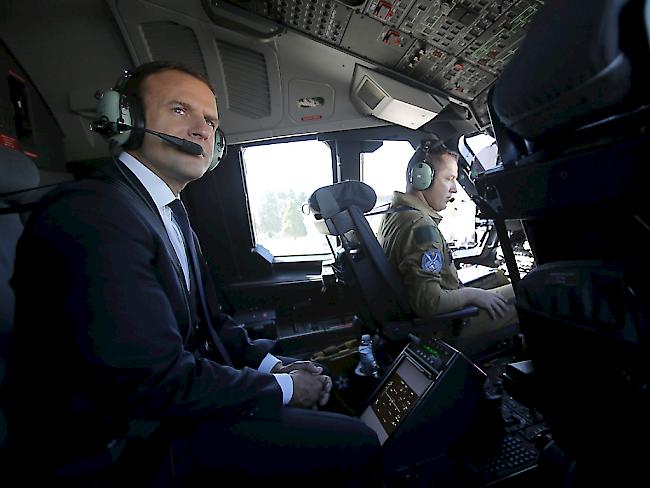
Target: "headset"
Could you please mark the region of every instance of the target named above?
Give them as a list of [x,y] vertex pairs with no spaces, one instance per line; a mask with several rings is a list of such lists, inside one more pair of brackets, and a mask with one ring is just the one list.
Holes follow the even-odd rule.
[[421,191],[428,189],[431,185],[435,177],[435,171],[432,165],[431,165],[426,161],[428,153],[433,141],[423,141],[417,149],[409,161],[408,166],[410,169],[408,175],[408,183],[412,185],[414,189]]
[[[147,129],[145,125],[145,116],[141,100],[138,95],[138,85],[145,76],[158,72],[160,64],[151,63],[154,69],[144,70],[136,75],[138,79],[134,79],[134,73],[125,70],[112,89],[103,92],[99,92],[95,95],[98,100],[97,113],[97,119],[91,123],[91,130],[99,133],[108,140],[111,145],[118,145],[126,149],[138,149],[142,144],[145,132],[153,135],[173,145],[183,152],[193,155],[199,155],[203,153],[203,149],[199,144],[174,136]],[[213,154],[207,171],[213,170],[225,156],[227,145],[224,134],[218,126],[215,135]]]

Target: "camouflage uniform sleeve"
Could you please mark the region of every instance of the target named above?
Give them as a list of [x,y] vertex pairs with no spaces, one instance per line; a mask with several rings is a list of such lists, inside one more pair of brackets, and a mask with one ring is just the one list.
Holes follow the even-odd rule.
[[418,316],[424,318],[430,317],[436,314],[448,312],[460,309],[460,299],[458,290],[452,290],[441,288],[441,270],[448,265],[454,266],[448,260],[438,228],[427,218],[423,218],[415,222],[408,237],[404,242],[404,247],[398,267],[408,294],[411,307]]

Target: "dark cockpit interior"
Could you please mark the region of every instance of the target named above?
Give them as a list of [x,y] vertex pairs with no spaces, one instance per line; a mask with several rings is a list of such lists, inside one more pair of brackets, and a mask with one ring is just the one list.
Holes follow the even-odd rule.
[[[559,1],[555,0],[171,0],[34,2],[0,1],[0,214],[2,315],[0,325],[0,384],[10,355],[14,296],[10,285],[15,247],[33,204],[54,185],[89,175],[109,155],[105,142],[87,128],[95,116],[95,92],[109,88],[122,71],[147,61],[165,59],[184,63],[206,76],[215,87],[228,152],[216,170],[188,186],[182,195],[220,294],[223,310],[245,325],[251,337],[276,339],[282,354],[323,362],[334,377],[333,409],[362,419],[377,432],[382,445],[388,486],[616,486],[647,479],[643,447],[650,437],[648,352],[650,213],[647,198],[650,101],[646,65],[650,57],[650,3],[642,0]],[[461,152],[459,181],[478,210],[471,223],[489,222],[478,250],[458,249],[457,267],[499,264],[515,288],[519,330],[470,357],[431,333],[442,323],[461,329],[479,310],[471,306],[424,322],[413,314],[396,270],[390,266],[369,223],[382,192],[364,182],[364,159],[389,142],[407,141],[414,150],[425,138],[445,142]],[[252,208],[255,189],[247,176],[246,152],[279,144],[310,140],[327,143],[329,179],[302,195],[300,217],[318,228],[326,252],[278,253],[267,249],[257,233]],[[360,335],[372,335],[379,370],[372,377],[355,374]],[[478,134],[487,134],[499,152],[492,166],[485,168],[465,141]],[[9,461],[11,440],[0,414],[0,454]],[[523,248],[534,264],[524,271],[517,258]]]

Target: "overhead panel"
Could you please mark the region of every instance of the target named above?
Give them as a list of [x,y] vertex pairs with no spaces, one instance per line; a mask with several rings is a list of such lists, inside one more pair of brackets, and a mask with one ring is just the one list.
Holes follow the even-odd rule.
[[370,0],[367,4],[365,11],[368,16],[392,26],[398,26],[415,0]]
[[399,28],[418,39],[397,66],[398,71],[408,74],[414,78],[446,91],[451,97],[469,102],[492,85],[525,34],[525,28],[542,4],[536,0],[464,0],[460,2],[444,1],[417,0]]
[[468,48],[463,53],[467,59],[496,74],[500,73],[525,36],[526,28],[538,10],[539,3],[528,0],[518,2],[496,19],[494,23],[472,42]]
[[411,10],[411,14],[406,20],[402,29],[412,31],[414,36],[426,41],[433,46],[444,50],[450,54],[459,54],[474,40],[485,32],[499,16],[507,10],[515,0],[502,0],[490,1],[486,0],[440,1],[418,0],[416,7]]
[[481,127],[482,128],[486,127],[490,122],[487,103],[489,88],[487,88],[472,100],[469,105],[470,110],[472,111],[479,122]]
[[348,51],[373,60],[379,64],[389,67],[394,67],[404,55],[413,42],[413,38],[388,25],[382,23],[367,16],[355,15],[351,18],[340,46]]
[[295,29],[384,67],[398,72],[430,86],[433,91],[443,90],[452,98],[468,104],[481,125],[489,123],[484,105],[487,92],[517,49],[525,35],[529,24],[544,4],[544,0],[225,0],[271,19],[289,28]]
[[472,99],[495,81],[496,76],[459,56],[450,55],[441,49],[431,46],[421,41],[416,41],[405,57],[400,61],[397,67],[398,71],[408,74],[412,77],[443,90],[453,97],[467,102]]
[[233,2],[249,10],[307,34],[334,44],[339,44],[353,9],[333,0],[268,0],[266,1],[257,1]]

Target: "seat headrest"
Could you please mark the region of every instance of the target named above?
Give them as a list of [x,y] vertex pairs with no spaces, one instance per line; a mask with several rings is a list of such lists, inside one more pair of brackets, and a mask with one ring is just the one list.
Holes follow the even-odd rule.
[[33,188],[39,185],[39,172],[34,162],[19,151],[0,146],[0,174],[2,174],[2,178],[0,178],[0,194],[7,193]]
[[[630,93],[632,82],[632,66],[630,56],[621,47],[631,43],[642,54],[646,49],[640,40],[626,43],[624,37],[638,30],[638,26],[630,25],[630,21],[642,25],[644,21],[638,18],[625,18],[626,24],[622,25],[623,13],[630,0],[591,0],[587,2],[566,2],[562,0],[549,0],[531,24],[529,32],[495,84],[493,91],[493,105],[497,116],[507,128],[522,137],[533,140],[551,133],[559,133],[568,128],[577,128],[582,124],[597,120],[604,114],[612,112]],[[644,86],[640,89],[644,96],[647,91]]]
[[353,207],[357,207],[364,213],[369,211],[375,206],[377,198],[374,190],[368,185],[362,182],[350,180],[319,188],[309,197],[309,205],[316,218],[329,218],[343,210]]

